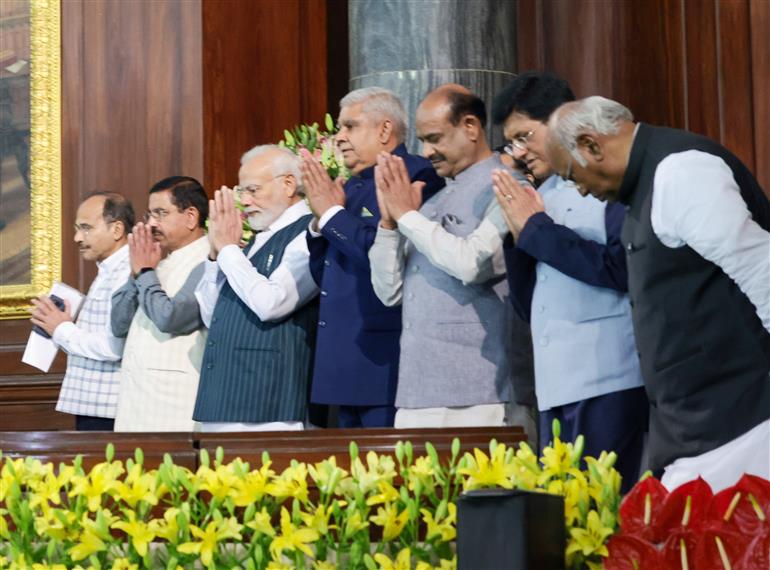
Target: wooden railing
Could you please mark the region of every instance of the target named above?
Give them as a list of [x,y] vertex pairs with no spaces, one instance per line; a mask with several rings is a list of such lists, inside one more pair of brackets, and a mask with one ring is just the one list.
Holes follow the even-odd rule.
[[0,432],[0,451],[7,457],[33,457],[54,463],[70,462],[78,455],[82,455],[84,467],[89,467],[104,460],[105,447],[111,442],[115,448],[115,458],[122,459],[133,457],[135,448],[142,448],[146,467],[155,467],[163,461],[164,454],[169,453],[176,464],[196,470],[200,463],[199,450],[205,449],[213,456],[218,447],[222,446],[226,462],[238,457],[254,465],[259,464],[263,451],[269,452],[275,470],[283,470],[293,459],[313,463],[334,455],[341,467],[349,466],[349,443],[355,441],[362,457],[370,450],[382,454],[394,454],[397,441],[411,441],[417,455],[425,452],[425,442],[431,442],[442,459],[450,457],[452,440],[456,437],[460,439],[462,451],[472,451],[473,447],[487,448],[491,438],[510,446],[527,439],[521,427],[481,427],[476,428],[428,429],[330,429],[283,432],[191,433],[122,433],[100,432]]

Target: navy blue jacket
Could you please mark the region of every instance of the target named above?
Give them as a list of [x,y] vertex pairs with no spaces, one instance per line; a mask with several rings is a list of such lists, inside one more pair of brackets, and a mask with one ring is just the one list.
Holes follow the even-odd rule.
[[[324,225],[319,238],[307,233],[311,272],[320,289],[320,309],[311,397],[313,403],[358,406],[393,405],[397,386],[401,321],[401,307],[387,307],[380,302],[372,289],[368,252],[374,241],[380,217],[375,191],[374,168],[369,167],[345,183],[346,208],[336,214]],[[392,153],[403,158],[411,179],[427,182],[422,197],[426,200],[444,185],[427,159],[407,154],[405,146],[400,144]]]
[[512,237],[508,235],[504,243],[504,253],[512,302],[517,314],[529,323],[532,298],[536,279],[536,263],[540,261],[575,279],[591,285],[608,288],[624,292],[628,292],[628,279],[625,250],[619,237],[625,216],[625,207],[618,203],[608,203],[605,211],[606,245],[583,238],[570,228],[557,224],[544,212],[537,213],[529,219],[520,233],[518,242],[514,245]]

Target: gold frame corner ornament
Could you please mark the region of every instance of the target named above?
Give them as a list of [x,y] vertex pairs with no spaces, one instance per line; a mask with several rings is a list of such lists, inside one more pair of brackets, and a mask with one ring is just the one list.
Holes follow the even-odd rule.
[[30,299],[48,291],[54,282],[61,279],[62,228],[61,223],[61,47],[60,0],[30,0],[30,174],[31,192],[30,207],[31,219],[30,238],[31,254],[30,283],[0,286],[0,320],[29,317],[30,312]]

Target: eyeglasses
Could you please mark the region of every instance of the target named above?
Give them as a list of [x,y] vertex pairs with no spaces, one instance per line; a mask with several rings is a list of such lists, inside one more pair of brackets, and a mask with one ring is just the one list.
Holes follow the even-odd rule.
[[248,195],[253,198],[270,181],[283,177],[290,175],[288,173],[284,173],[273,177],[266,182],[260,185],[254,184],[243,186],[235,186],[233,189],[237,195],[239,199],[243,199],[244,195]]
[[163,219],[169,215],[169,211],[161,208],[156,208],[151,210],[146,211],[144,215],[144,221],[148,222],[151,218],[159,221]]
[[539,127],[534,128],[523,134],[517,136],[512,139],[511,144],[506,145],[503,150],[509,155],[514,156],[514,151],[517,150],[525,153],[528,149],[528,144],[529,140],[533,135]]

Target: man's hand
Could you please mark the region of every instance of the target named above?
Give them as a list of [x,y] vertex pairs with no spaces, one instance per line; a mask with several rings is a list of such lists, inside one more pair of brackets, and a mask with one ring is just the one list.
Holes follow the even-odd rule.
[[237,245],[241,242],[243,228],[240,213],[235,204],[234,193],[230,188],[224,186],[215,192],[214,200],[210,200],[210,211],[208,235],[211,248],[211,258],[215,259],[221,249],[228,245]]
[[72,321],[70,314],[70,302],[64,299],[65,310],[63,311],[56,307],[49,297],[37,297],[31,301],[35,308],[32,313],[31,322],[40,327],[52,336],[56,328],[63,322]]
[[385,229],[390,230],[396,229],[396,223],[389,212],[383,195],[385,183],[383,176],[383,166],[389,157],[389,153],[383,151],[378,155],[374,173],[377,200],[380,213],[380,220],[379,225]]
[[419,181],[412,183],[403,160],[397,156],[381,153],[378,159],[377,169],[379,177],[377,184],[379,194],[378,198],[383,215],[397,222],[407,212],[419,209],[422,201],[422,192],[425,182]]
[[301,155],[301,170],[305,191],[309,205],[314,216],[319,219],[330,208],[337,205],[345,207],[345,196],[342,178],[332,181],[323,167],[307,150],[302,150]]
[[523,186],[518,182],[506,171],[495,169],[492,174],[493,188],[507,224],[515,240],[517,240],[522,230],[531,216],[545,210],[542,198],[538,192],[529,186]]
[[132,274],[136,277],[141,269],[148,267],[154,269],[157,267],[162,257],[162,253],[160,245],[153,240],[151,229],[148,225],[140,222],[134,226],[132,232],[128,236],[129,254]]

